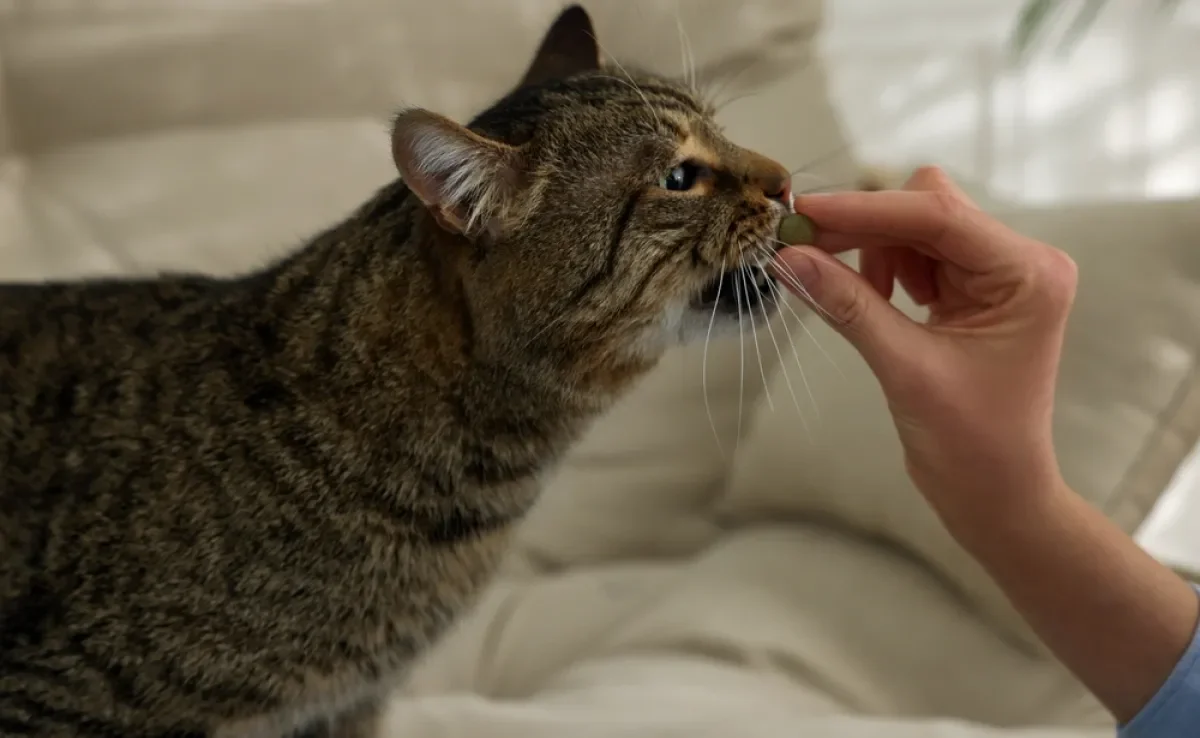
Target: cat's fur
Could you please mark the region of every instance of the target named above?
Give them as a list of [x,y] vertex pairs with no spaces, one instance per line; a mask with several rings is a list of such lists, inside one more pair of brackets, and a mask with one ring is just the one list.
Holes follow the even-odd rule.
[[[586,13],[572,7],[553,26],[521,86],[464,128],[422,110],[405,111],[394,124],[393,154],[402,178],[277,265],[239,279],[191,277],[0,286],[0,736],[277,736],[372,698],[388,686],[470,604],[538,494],[538,479],[590,421],[651,367],[667,347],[717,324],[737,325],[732,274],[769,260],[770,239],[791,202],[783,167],[726,141],[693,91],[675,81],[602,67]],[[684,159],[703,164],[692,188],[668,191],[661,178]],[[737,282],[743,307],[771,298],[748,280]]]

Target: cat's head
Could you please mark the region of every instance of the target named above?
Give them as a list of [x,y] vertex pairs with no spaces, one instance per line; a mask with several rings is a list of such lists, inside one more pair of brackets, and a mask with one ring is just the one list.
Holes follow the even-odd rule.
[[672,344],[707,335],[720,328],[760,321],[774,308],[779,291],[763,267],[773,258],[778,221],[792,209],[789,172],[777,162],[732,143],[723,134],[708,104],[683,82],[604,64],[587,12],[577,6],[565,10],[550,28],[520,85],[465,127],[422,109],[407,110],[396,118],[392,153],[403,178],[461,251],[455,258],[478,329],[506,350],[537,350],[641,361],[654,358]]

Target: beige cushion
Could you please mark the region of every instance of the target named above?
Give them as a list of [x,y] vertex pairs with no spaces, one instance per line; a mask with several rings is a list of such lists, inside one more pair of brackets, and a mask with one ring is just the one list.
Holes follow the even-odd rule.
[[[889,548],[824,525],[782,521],[726,528],[697,555],[597,562],[525,581],[507,580],[496,587],[393,702],[390,736],[491,736],[491,720],[502,728],[496,735],[594,735],[854,736],[939,735],[931,718],[946,718],[993,726],[1107,726],[1091,735],[1112,736],[1111,720],[1074,680],[1051,660],[1025,655],[972,613],[929,569]],[[732,732],[695,732],[711,720],[726,727],[741,720],[742,728]],[[945,736],[978,735],[966,726],[945,725]],[[610,525],[592,533],[603,536],[614,528]]]
[[[1114,204],[1000,213],[1014,228],[1064,248],[1080,265],[1080,290],[1068,333],[1058,393],[1054,433],[1067,482],[1131,533],[1139,526],[1200,434],[1200,249],[1200,203],[1182,202],[1166,204]],[[806,313],[813,340],[798,342],[800,361],[821,411],[802,403],[811,434],[787,397],[787,383],[800,384],[801,371],[793,360],[768,386],[777,410],[759,407],[755,426],[739,457],[723,510],[738,521],[783,516],[824,517],[902,545],[943,575],[1010,636],[1032,649],[1037,642],[984,572],[952,540],[906,478],[901,449],[877,383],[858,355],[823,323]],[[911,316],[925,313],[902,294],[896,301]]]
[[[387,119],[401,105],[422,105],[464,120],[511,87],[529,60],[540,36],[562,4],[556,0],[468,4],[462,13],[447,5],[383,0],[250,0],[244,3],[158,3],[136,0],[76,7],[58,2],[0,6],[0,133],[7,131],[17,163],[6,166],[5,190],[12,215],[0,225],[0,248],[21,254],[48,249],[36,268],[14,263],[12,276],[137,270],[196,262],[216,271],[242,270],[294,244],[341,215],[394,175],[387,146]],[[736,7],[714,0],[691,0],[680,5],[698,70],[713,76],[708,86],[720,101],[804,76],[809,46],[803,42],[819,17],[819,5],[763,0]],[[601,43],[617,57],[676,74],[683,68],[674,2],[600,4],[594,9]],[[793,121],[763,114],[764,104],[745,99],[725,111],[735,135],[796,166],[840,146],[835,119],[822,94],[814,100],[812,139],[802,140]],[[827,163],[824,172],[845,181],[847,155]]]

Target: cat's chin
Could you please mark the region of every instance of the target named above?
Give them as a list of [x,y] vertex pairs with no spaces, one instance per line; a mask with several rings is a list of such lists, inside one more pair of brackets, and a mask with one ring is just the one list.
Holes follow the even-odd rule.
[[752,311],[757,319],[763,310],[772,310],[781,296],[781,286],[764,265],[744,265],[716,276],[689,302],[688,311],[701,314],[711,321],[718,321],[723,318],[750,318],[745,314]]
[[763,266],[746,265],[717,276],[683,307],[667,318],[668,332],[680,343],[690,343],[738,333],[767,329],[765,323],[774,315],[783,296],[783,287]]

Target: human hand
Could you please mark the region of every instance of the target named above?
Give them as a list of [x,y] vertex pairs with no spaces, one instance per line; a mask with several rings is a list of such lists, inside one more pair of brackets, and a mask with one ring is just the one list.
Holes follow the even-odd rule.
[[[792,284],[793,291],[816,306],[830,324],[858,349],[881,383],[905,450],[908,473],[946,523],[966,515],[985,519],[1025,505],[1031,495],[1046,494],[1062,487],[1051,436],[1051,415],[1065,323],[1075,294],[1076,267],[1063,252],[1013,232],[978,209],[939,169],[919,169],[901,191],[841,193],[798,197],[795,208],[817,223],[816,247],[785,248],[775,265],[785,277],[792,272],[804,289]],[[931,312],[926,323],[915,322],[888,303],[895,281]],[[860,275],[829,255],[855,249],[861,250]]]
[[[1140,720],[1139,735],[1194,714],[1194,669],[1183,655],[1196,635],[1200,606],[1192,587],[1151,557],[1111,521],[1068,488],[1059,474],[1051,437],[1051,414],[1064,330],[1076,287],[1076,267],[1063,252],[1015,233],[983,213],[937,169],[922,169],[899,191],[799,197],[794,204],[817,225],[816,246],[782,250],[775,265],[793,291],[816,305],[827,321],[857,348],[879,379],[903,443],[909,474],[949,529],[984,568],[1049,647],[1121,721]],[[924,324],[909,319],[887,302],[896,281],[931,313]],[[860,275],[829,255],[860,249]],[[1183,674],[1167,685],[1168,677],[1180,668]]]

